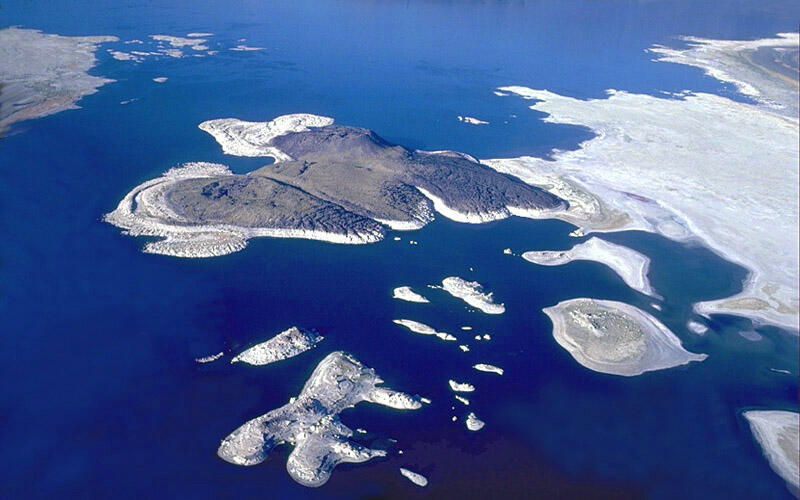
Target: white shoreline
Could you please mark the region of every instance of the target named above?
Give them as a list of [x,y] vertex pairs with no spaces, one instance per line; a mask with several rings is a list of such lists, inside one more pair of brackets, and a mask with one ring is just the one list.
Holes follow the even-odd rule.
[[800,415],[796,412],[773,410],[751,410],[743,413],[755,438],[773,471],[786,481],[788,487],[796,497],[800,491],[800,467],[798,463],[798,459],[800,444]]
[[665,326],[649,314],[633,306],[620,302],[595,299],[579,298],[564,301],[543,310],[553,323],[553,337],[580,365],[597,372],[622,376],[637,376],[646,372],[671,368],[706,359],[707,355],[688,352],[683,347],[679,339]]
[[164,239],[145,244],[143,252],[177,257],[200,258],[222,256],[244,249],[248,239],[257,237],[300,238],[343,244],[365,244],[381,240],[384,236],[376,232],[331,233],[315,230],[264,227],[258,228],[248,228],[225,224],[196,224],[175,213],[163,199],[165,192],[174,184],[183,180],[232,174],[225,165],[198,162],[171,169],[160,177],[138,185],[122,199],[115,210],[103,216],[105,221],[124,230],[123,234],[134,236],[158,236]]
[[798,242],[795,236],[798,216],[798,122],[754,106],[705,93],[688,93],[676,99],[609,90],[607,99],[580,100],[526,87],[504,87],[500,90],[538,101],[530,108],[547,114],[545,122],[590,127],[597,136],[582,143],[578,151],[554,151],[553,161],[532,157],[486,160],[482,163],[544,189],[570,202],[569,210],[552,216],[579,226],[577,233],[628,230],[650,231],[681,242],[695,238],[723,258],[750,270],[743,292],[724,299],[696,304],[696,312],[705,315],[719,313],[733,314],[795,330],[799,329],[800,298],[798,291]]
[[650,258],[630,248],[612,243],[596,237],[593,237],[567,250],[561,251],[531,251],[525,252],[521,255],[525,260],[539,265],[552,266],[562,265],[578,260],[585,260],[600,263],[612,269],[629,287],[651,297],[659,297],[651,285],[647,276],[651,262]]
[[199,124],[198,128],[210,134],[219,144],[225,154],[248,157],[273,157],[276,162],[291,160],[290,156],[268,144],[273,138],[293,132],[302,132],[314,127],[322,127],[335,123],[332,118],[310,114],[299,113],[280,116],[268,122],[249,122],[232,118],[208,120]]

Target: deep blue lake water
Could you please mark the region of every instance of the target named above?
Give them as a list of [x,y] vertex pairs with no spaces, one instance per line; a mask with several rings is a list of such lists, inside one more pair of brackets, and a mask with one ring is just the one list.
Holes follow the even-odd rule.
[[[263,159],[229,157],[196,125],[206,119],[229,117],[263,121],[284,113],[307,112],[335,117],[339,123],[370,128],[390,140],[421,149],[455,149],[483,158],[546,154],[553,148],[574,148],[592,135],[582,128],[546,124],[519,99],[493,96],[495,86],[517,84],[583,97],[600,97],[608,87],[643,93],[689,89],[740,99],[730,88],[689,67],[651,62],[644,49],[656,43],[678,45],[677,35],[729,38],[762,37],[796,28],[800,7],[787,2],[495,2],[235,1],[202,6],[193,2],[2,2],[0,26],[17,25],[65,35],[115,35],[125,40],[161,33],[214,32],[211,42],[235,45],[240,38],[267,51],[221,53],[210,58],[149,59],[139,65],[113,59],[102,49],[92,73],[117,80],[79,102],[82,108],[17,125],[14,134],[0,139],[0,318],[4,318],[0,342],[0,498],[128,498],[572,498],[788,498],[790,492],[768,466],[740,413],[748,408],[797,408],[798,337],[775,328],[761,327],[762,341],[748,341],[737,333],[751,328],[747,320],[718,316],[704,338],[689,333],[684,326],[694,302],[729,295],[739,290],[745,271],[707,251],[636,231],[602,236],[652,257],[651,282],[664,297],[661,312],[600,264],[578,262],[555,268],[538,267],[501,251],[567,248],[575,243],[568,223],[514,219],[478,226],[458,224],[441,218],[422,230],[363,247],[277,239],[252,240],[243,252],[215,259],[187,260],[140,253],[144,240],[124,236],[100,219],[134,186],[184,161],[217,161],[241,173],[263,165]],[[406,413],[364,404],[341,414],[346,425],[367,428],[364,444],[393,446],[388,458],[338,467],[327,485],[313,491],[293,483],[284,469],[289,447],[277,448],[263,465],[244,469],[216,458],[218,441],[241,423],[283,404],[298,392],[318,361],[338,348],[349,351],[380,374],[389,387],[430,397],[434,404]],[[710,355],[705,362],[630,378],[602,375],[581,367],[554,342],[543,308],[576,296],[621,300],[649,311],[671,328],[689,350]],[[326,337],[316,350],[265,368],[192,361],[223,350],[237,351],[295,324],[319,330]],[[424,288],[452,274],[481,281],[507,306],[505,315],[487,317],[440,291]],[[487,425],[473,434],[450,418],[467,414],[446,386],[449,378],[470,380],[477,388],[470,407]],[[390,322],[405,316],[456,334],[473,348],[464,354],[455,345],[412,334]],[[391,300],[391,289],[407,284],[433,299],[427,306]],[[430,485],[422,491],[401,477],[397,467],[408,467],[429,476]],[[496,363],[507,371],[503,377],[473,371],[474,362]],[[456,115],[478,116],[492,124],[475,128],[456,121]],[[491,333],[490,342],[472,342],[474,333]],[[155,76],[170,77],[164,85],[151,82]]]

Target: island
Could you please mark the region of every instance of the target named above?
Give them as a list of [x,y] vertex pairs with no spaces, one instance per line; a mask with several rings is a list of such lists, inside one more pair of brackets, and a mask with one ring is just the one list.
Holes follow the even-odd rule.
[[442,288],[453,296],[462,300],[471,306],[487,314],[501,314],[505,312],[504,304],[494,302],[493,296],[493,292],[485,292],[483,287],[480,283],[467,281],[462,278],[453,276],[445,278],[442,282]]
[[393,323],[403,326],[413,332],[423,335],[433,335],[442,340],[449,341],[454,341],[458,339],[456,337],[446,332],[440,332],[425,324],[413,320],[405,319],[394,319]]
[[249,348],[232,358],[231,363],[241,362],[252,365],[261,366],[296,356],[316,346],[324,337],[310,330],[303,329],[293,326],[270,339]]
[[490,373],[494,373],[498,375],[503,375],[504,371],[503,369],[494,365],[483,363],[480,363],[473,365],[473,368],[479,371]]
[[706,354],[695,354],[684,350],[678,338],[656,319],[638,308],[621,302],[584,298],[579,298],[561,302],[543,310],[553,323],[553,335],[557,343],[571,354],[575,360],[586,368],[602,373],[625,376],[635,376],[645,372],[670,368],[707,358]]
[[522,254],[523,259],[536,264],[550,266],[562,265],[577,260],[586,260],[600,263],[612,269],[631,288],[647,295],[657,296],[647,277],[651,260],[646,256],[632,249],[606,241],[600,238],[592,237],[568,250],[560,251],[529,251]]
[[410,302],[421,303],[429,303],[429,300],[423,296],[413,291],[410,287],[406,286],[402,286],[394,289],[393,292],[393,298]]
[[796,497],[800,492],[800,414],[792,411],[768,410],[751,410],[743,413],[757,442],[760,446],[771,468],[786,481],[789,488]]
[[481,420],[476,416],[474,412],[470,412],[467,416],[465,422],[467,429],[474,432],[480,430],[485,426],[485,422]]
[[420,474],[405,468],[400,468],[400,473],[410,481],[414,484],[420,487],[425,487],[428,483],[428,479],[424,476]]
[[402,410],[413,410],[421,407],[421,399],[377,385],[383,383],[374,370],[365,366],[351,355],[337,350],[325,357],[315,369],[297,397],[285,405],[247,422],[223,439],[217,451],[219,457],[232,464],[250,466],[263,462],[272,448],[286,442],[294,447],[287,460],[287,472],[297,483],[309,487],[320,487],[327,481],[337,464],[344,462],[358,463],[386,455],[384,450],[368,448],[351,440],[354,432],[340,421],[339,413],[364,401]]
[[242,250],[249,238],[266,236],[315,239],[338,243],[371,243],[383,238],[387,230],[411,230],[421,228],[433,219],[433,211],[460,222],[479,223],[516,215],[538,219],[567,208],[567,203],[558,197],[481,164],[468,155],[450,151],[425,152],[391,144],[367,129],[335,125],[331,118],[305,114],[283,115],[269,122],[246,122],[230,118],[202,122],[199,127],[213,136],[228,155],[273,157],[275,162],[244,175],[234,174],[223,165],[195,162],[167,171],[162,177],[145,182],[126,195],[115,210],[105,216],[106,221],[136,236],[161,236],[163,240],[146,243],[145,252],[182,257],[211,257]]

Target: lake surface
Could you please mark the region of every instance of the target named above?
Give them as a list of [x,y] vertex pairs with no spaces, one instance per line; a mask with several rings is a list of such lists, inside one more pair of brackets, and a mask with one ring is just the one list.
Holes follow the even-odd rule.
[[[740,413],[749,408],[798,408],[798,336],[772,327],[757,328],[763,339],[754,343],[738,334],[753,329],[748,320],[717,315],[703,338],[685,330],[693,302],[731,295],[739,290],[746,271],[705,250],[636,231],[601,236],[652,257],[651,283],[664,298],[660,312],[606,267],[585,261],[548,269],[502,252],[569,248],[577,242],[568,223],[513,218],[475,227],[439,218],[428,227],[371,245],[347,246],[299,240],[256,239],[241,253],[212,259],[192,260],[142,254],[144,239],[125,236],[101,220],[132,187],[186,161],[214,161],[243,173],[265,164],[264,159],[228,157],[196,124],[224,116],[264,122],[284,113],[305,112],[334,117],[338,123],[370,128],[389,140],[425,150],[453,149],[484,158],[547,154],[552,148],[571,149],[592,136],[586,129],[543,123],[522,99],[492,95],[496,86],[518,84],[584,98],[600,97],[608,87],[650,94],[691,89],[741,99],[731,88],[689,67],[653,62],[644,49],[656,43],[678,46],[677,34],[719,38],[755,38],[795,29],[800,9],[785,2],[567,2],[515,3],[338,1],[234,2],[201,8],[192,2],[19,2],[3,2],[0,26],[17,25],[65,35],[115,35],[125,40],[209,30],[211,43],[234,45],[240,38],[264,52],[222,52],[214,57],[148,60],[138,65],[112,59],[102,46],[93,73],[117,80],[79,102],[83,108],[20,124],[0,142],[0,227],[5,235],[0,248],[0,424],[2,497],[331,498],[535,498],[539,497],[628,498],[792,498],[781,480],[768,466]],[[412,413],[363,404],[340,415],[346,425],[368,429],[361,442],[390,448],[388,458],[338,467],[322,489],[306,489],[294,483],[284,469],[289,447],[276,448],[264,464],[245,469],[216,458],[218,441],[243,422],[279,406],[297,394],[318,361],[336,349],[347,350],[379,373],[389,387],[429,397],[434,403]],[[710,356],[704,362],[629,378],[598,374],[582,367],[554,342],[543,308],[577,296],[624,301],[652,313],[677,334],[686,349]],[[193,360],[223,350],[236,352],[293,325],[317,329],[326,338],[315,350],[265,368],[230,365],[227,358],[203,366]],[[498,317],[472,311],[442,291],[425,287],[453,274],[482,282],[508,309]],[[460,337],[455,344],[413,334],[391,322],[401,317],[421,321]],[[453,400],[447,379],[467,380],[477,386],[468,408]],[[424,305],[393,301],[392,288],[407,284],[433,301]],[[430,485],[420,490],[398,474],[401,466],[427,475]],[[461,419],[472,410],[487,424],[481,432],[467,432]],[[503,377],[472,370],[480,361],[504,367]],[[470,115],[491,122],[484,127],[461,124],[455,116]],[[473,334],[491,333],[492,341],[474,341]],[[472,351],[462,354],[456,344],[468,343]]]

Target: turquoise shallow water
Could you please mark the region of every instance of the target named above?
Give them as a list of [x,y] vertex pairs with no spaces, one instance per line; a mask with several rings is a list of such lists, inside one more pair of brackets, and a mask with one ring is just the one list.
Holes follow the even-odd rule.
[[[387,139],[422,149],[458,149],[482,158],[547,153],[552,147],[573,148],[591,135],[584,129],[546,124],[520,100],[493,96],[497,85],[521,84],[583,97],[598,97],[608,87],[648,93],[688,88],[737,98],[731,89],[689,67],[652,63],[642,49],[681,34],[727,38],[759,37],[794,28],[799,10],[779,2],[758,7],[726,2],[480,4],[476,3],[330,2],[241,2],[208,10],[185,3],[4,3],[0,21],[67,35],[112,34],[127,40],[157,33],[215,32],[214,43],[234,44],[240,38],[268,50],[195,59],[149,60],[137,66],[114,60],[101,50],[94,73],[118,80],[81,101],[82,109],[24,123],[0,142],[0,224],[6,236],[0,248],[0,354],[0,441],[3,445],[1,497],[67,497],[332,498],[481,497],[788,497],[788,491],[764,461],[739,412],[753,407],[797,408],[798,338],[774,328],[759,328],[764,339],[754,343],[739,336],[747,321],[716,316],[706,337],[695,337],[683,327],[694,302],[736,292],[745,271],[706,251],[635,231],[602,236],[652,257],[651,282],[664,297],[661,313],[601,265],[581,262],[558,268],[537,267],[501,251],[566,248],[576,242],[567,223],[516,219],[472,227],[440,219],[422,230],[370,246],[344,246],[292,240],[253,240],[245,251],[225,257],[193,261],[141,254],[142,240],[125,236],[99,220],[134,186],[183,161],[219,161],[242,173],[264,164],[260,159],[226,157],[211,137],[196,128],[202,120],[229,116],[262,121],[290,111],[332,115],[340,123],[372,128]],[[345,424],[370,430],[363,442],[388,446],[397,439],[389,458],[360,465],[341,465],[324,488],[309,491],[293,483],[284,470],[287,448],[277,449],[265,464],[245,469],[224,463],[214,455],[219,440],[244,421],[282,404],[297,393],[316,363],[335,348],[347,350],[380,373],[390,387],[429,396],[435,403],[411,414],[363,405],[342,414]],[[633,378],[605,376],[584,369],[554,342],[542,307],[580,296],[626,301],[651,312],[679,335],[687,349],[710,355],[705,362]],[[327,337],[316,350],[264,369],[192,362],[194,358],[262,340],[293,324],[317,329]],[[479,280],[506,303],[507,314],[495,317],[470,312],[443,292],[424,288],[451,274]],[[454,345],[408,333],[390,321],[402,315],[469,339],[461,325],[492,334],[491,342],[470,342],[473,351],[464,355]],[[477,387],[470,406],[488,425],[473,435],[449,418],[467,413],[453,401],[446,379],[470,379]],[[391,288],[408,284],[434,300],[425,307],[391,300]],[[403,465],[428,475],[431,485],[419,491],[398,474]],[[474,372],[475,362],[496,363],[507,371],[502,377]],[[492,122],[486,127],[465,126],[454,117],[467,114]],[[170,78],[160,86],[150,80],[161,74]]]

